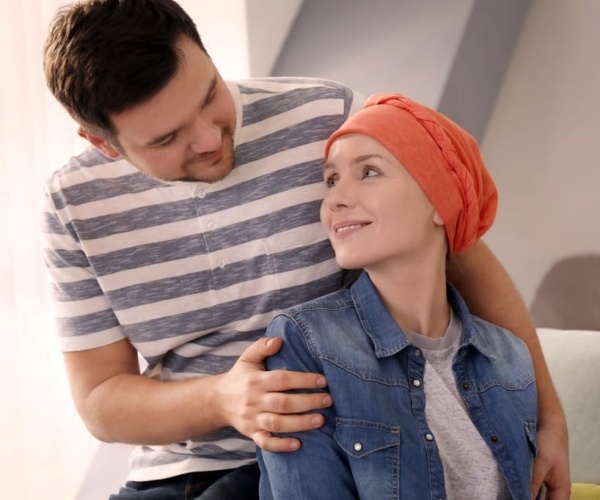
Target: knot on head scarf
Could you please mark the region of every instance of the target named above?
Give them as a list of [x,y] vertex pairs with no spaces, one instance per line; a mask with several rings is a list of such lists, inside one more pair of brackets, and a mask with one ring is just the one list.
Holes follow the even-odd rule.
[[490,228],[495,218],[497,206],[497,192],[495,184],[481,157],[479,148],[474,138],[462,128],[440,113],[417,103],[399,94],[375,94],[368,98],[364,108],[350,117],[328,140],[324,154],[327,159],[331,145],[340,136],[353,133],[364,134],[379,142],[390,151],[411,174],[421,187],[444,221],[450,252],[455,253],[467,250]]

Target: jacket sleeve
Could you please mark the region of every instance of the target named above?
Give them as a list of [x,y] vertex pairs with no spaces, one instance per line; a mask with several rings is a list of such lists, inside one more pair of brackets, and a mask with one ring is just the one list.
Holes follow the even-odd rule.
[[[303,443],[299,451],[287,453],[277,453],[258,450],[258,457],[261,473],[260,498],[293,500],[346,499],[358,498],[350,468],[345,455],[333,438],[335,427],[335,411],[334,406],[320,412],[325,416],[325,423],[320,429],[292,434]],[[269,370],[281,369],[319,373],[323,373],[321,363],[312,356],[301,329],[293,319],[284,315],[274,318],[267,330],[267,336],[283,338],[283,345],[279,353],[267,359],[267,366]]]

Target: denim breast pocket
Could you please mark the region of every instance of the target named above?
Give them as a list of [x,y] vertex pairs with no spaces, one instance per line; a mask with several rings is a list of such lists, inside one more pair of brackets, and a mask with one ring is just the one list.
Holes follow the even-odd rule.
[[401,435],[399,427],[376,421],[361,419],[345,418],[337,417],[334,438],[339,446],[346,454],[361,498],[396,498],[399,493],[400,459],[400,451]]

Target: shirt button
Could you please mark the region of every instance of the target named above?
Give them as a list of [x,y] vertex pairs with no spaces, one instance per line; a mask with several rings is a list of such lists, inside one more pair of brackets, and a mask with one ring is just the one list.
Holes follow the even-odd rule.
[[418,380],[413,380],[413,384],[415,387],[419,387],[421,386],[421,382]]
[[468,383],[464,383],[463,382],[462,387],[464,390],[468,390],[469,389],[469,385]]
[[205,198],[206,194],[205,191],[202,190],[198,192],[198,198],[202,199]]
[[425,439],[429,441],[432,441],[433,439],[433,435],[429,433],[428,432],[425,436]]
[[354,450],[358,452],[362,450],[362,444],[360,442],[356,442],[353,446]]
[[213,222],[209,222],[207,225],[208,229],[211,231],[213,231],[215,228],[215,223]]
[[420,349],[415,349],[415,351],[414,352],[417,357],[420,357],[421,355],[422,354]]
[[218,267],[222,269],[225,267],[225,261],[221,259],[220,258],[217,262]]
[[494,435],[490,437],[490,440],[494,443],[498,443],[499,441],[499,437]]

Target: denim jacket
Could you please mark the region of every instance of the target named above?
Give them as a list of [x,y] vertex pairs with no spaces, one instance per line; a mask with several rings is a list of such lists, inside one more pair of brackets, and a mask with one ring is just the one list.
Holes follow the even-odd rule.
[[[422,386],[413,385],[411,381],[424,379],[425,360],[389,314],[366,272],[352,287],[292,308],[273,318],[266,335],[283,337],[284,342],[280,352],[267,360],[267,368],[317,372],[325,374],[334,405],[323,412],[325,423],[320,429],[296,434],[303,444],[300,451],[289,453],[258,452],[261,469],[261,498],[289,500],[347,499],[358,498],[370,500],[401,499],[446,499],[443,469],[435,439],[431,435],[425,415],[425,399]],[[458,390],[478,431],[491,450],[506,481],[513,499],[529,499],[533,463],[536,452],[537,401],[533,365],[526,345],[508,331],[470,315],[463,300],[449,284],[448,296],[451,307],[462,323],[463,333],[460,347],[453,361],[453,369]]]

